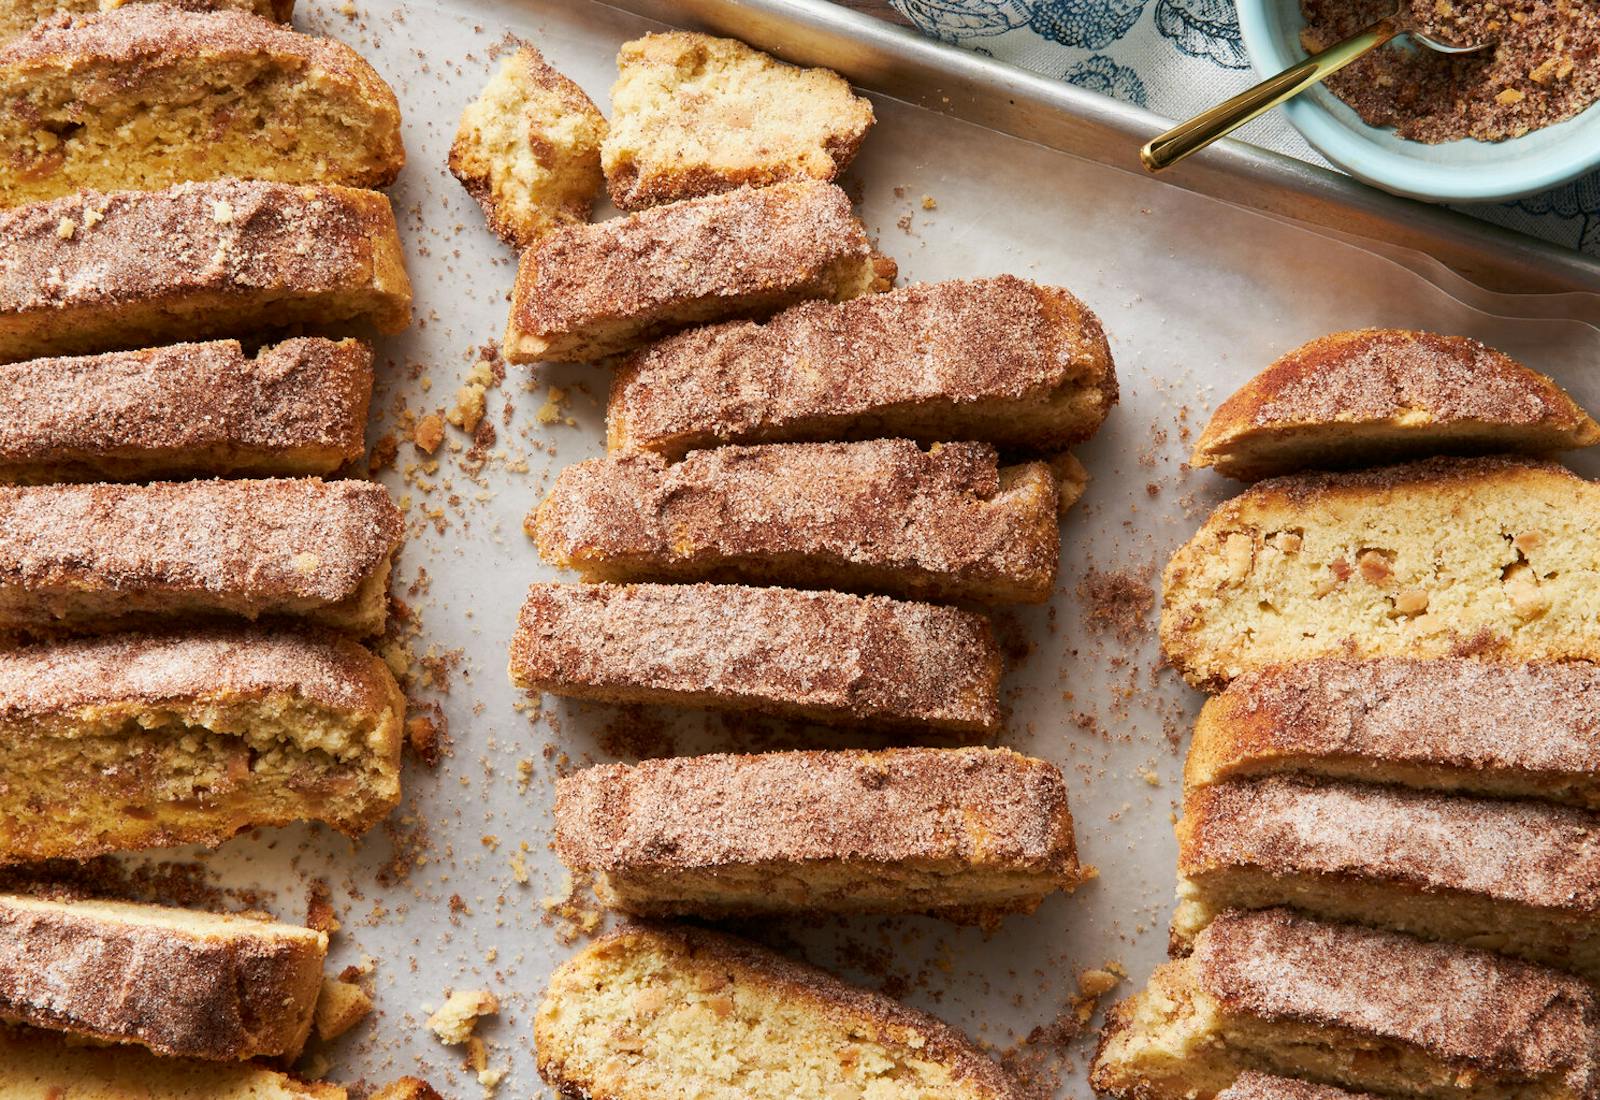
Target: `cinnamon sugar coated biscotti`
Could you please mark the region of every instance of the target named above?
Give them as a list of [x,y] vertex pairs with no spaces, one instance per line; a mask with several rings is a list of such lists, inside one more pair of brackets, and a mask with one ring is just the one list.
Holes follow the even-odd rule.
[[0,1096],[7,1100],[181,1100],[347,1100],[347,1090],[328,1082],[311,1082],[252,1063],[222,1064],[160,1057],[136,1050],[95,1048],[66,1042],[58,1037],[0,1028]]
[[734,580],[880,592],[901,596],[989,603],[1044,602],[1053,587],[1059,555],[1056,482],[1045,463],[1000,467],[993,448],[983,444],[936,444],[927,450],[906,439],[836,444],[781,444],[722,448],[692,453],[674,465],[650,451],[591,460],[567,467],[526,525],[547,562],[580,570],[588,580]]
[[113,901],[47,899],[0,893],[0,1019],[103,1042],[140,1045],[167,1056],[238,1062],[257,1057],[296,1057],[306,1039],[321,982],[328,937],[324,933],[263,918]]
[[526,690],[617,703],[651,703],[754,711],[830,723],[857,722],[922,729],[975,740],[999,729],[1000,654],[987,619],[978,614],[942,606],[828,592],[706,584],[561,585],[537,583],[530,588],[511,647],[510,674],[513,684]]
[[792,1100],[796,1097],[856,1097],[867,1100],[1022,1100],[1017,1087],[975,1044],[948,1025],[880,994],[850,986],[826,973],[733,937],[695,927],[629,927],[592,943],[555,972],[538,1010],[535,1029],[539,1072],[560,1096],[647,1100],[670,1096],[695,1096],[711,1100]]
[[180,9],[198,11],[241,11],[287,24],[293,13],[293,0],[120,0],[4,0],[0,0],[0,41],[28,31],[38,23],[53,15],[87,13],[107,10],[134,2],[161,2]]
[[0,212],[0,361],[96,352],[274,331],[300,325],[370,324],[382,332],[398,332],[410,322],[411,293],[392,209],[385,195],[359,189],[237,180],[181,184],[163,191],[89,192]]
[[558,226],[587,223],[603,181],[599,146],[607,131],[606,120],[581,88],[547,63],[539,50],[523,43],[506,56],[479,97],[464,109],[448,160],[452,172],[483,209],[491,229],[506,242],[524,250]]
[[1323,917],[1397,929],[1427,938],[1473,944],[1600,979],[1600,816],[1587,811],[1531,801],[1460,796],[1377,785],[1273,776],[1229,781],[1189,792],[1178,828],[1181,902],[1172,927],[1175,943],[1188,943],[1219,911],[1289,905]]
[[1490,1100],[1584,1100],[1600,1095],[1600,993],[1580,978],[1461,945],[1428,943],[1401,934],[1309,920],[1282,909],[1222,915],[1201,934],[1190,957],[1159,966],[1147,989],[1112,1009],[1094,1063],[1090,1083],[1107,1095],[1145,1100],[1211,1100],[1247,1069],[1300,1077],[1388,1096]]
[[833,181],[851,162],[875,119],[870,102],[853,94],[846,80],[826,69],[804,69],[787,65],[736,40],[688,32],[652,33],[623,44],[617,57],[619,76],[611,91],[613,118],[603,149],[605,175],[612,200],[621,209],[635,209],[728,190],[744,185],[760,186],[800,177]]
[[768,314],[804,299],[844,300],[892,286],[894,263],[876,255],[844,192],[830,184],[810,181],[742,189],[645,211],[599,223],[558,228],[521,257],[504,346],[508,361],[591,360],[616,354],[677,329],[730,317]]
[[7,171],[0,172],[0,207],[53,199],[81,190],[158,189],[186,181],[234,177],[369,187],[391,184],[404,163],[398,103],[392,90],[358,53],[334,39],[304,34],[246,12],[186,10],[159,4],[133,3],[107,10],[57,16],[0,46],[0,148]]
[[351,640],[331,633],[221,627],[164,634],[127,634],[40,644],[0,652],[0,864],[63,858],[82,859],[110,852],[198,843],[215,847],[242,829],[317,819],[352,837],[371,827],[398,802],[404,698],[385,662]]
[[805,303],[761,323],[735,322],[695,329],[663,340],[625,359],[613,383],[607,410],[608,447],[613,451],[652,450],[674,459],[691,449],[738,443],[903,437],[929,442],[979,439],[1005,449],[1053,452],[1093,436],[1117,400],[1117,381],[1108,343],[1096,315],[1066,290],[1001,276],[916,285],[839,304]]
[[1587,662],[1499,662],[1446,658],[1431,660],[1386,658],[1358,661],[1328,658],[1263,668],[1239,677],[1202,707],[1184,769],[1189,787],[1277,773],[1296,773],[1501,797],[1534,798],[1600,810],[1600,666]]
[[300,475],[329,473],[362,456],[373,379],[371,347],[360,341],[298,338],[245,355],[237,341],[219,341],[77,357],[39,359],[0,365],[0,481],[31,483],[63,481],[120,481],[196,475]]
[[145,485],[52,485],[0,488],[0,631],[103,630],[133,624],[198,616],[292,617],[361,634],[380,633],[387,617],[389,568],[404,531],[403,520],[387,489],[375,482],[308,479],[264,479],[239,481],[158,482]]
[[1365,329],[1324,336],[1286,354],[1225,401],[1213,415],[1196,446],[1190,465],[1209,466],[1228,476],[1251,481],[1305,469],[1372,465],[1440,453],[1548,452],[1600,443],[1600,426],[1553,381],[1474,339],[1395,329]]
[[1055,766],[1002,749],[900,749],[876,752],[850,751],[698,756],[592,767],[557,783],[556,851],[570,870],[597,876],[596,891],[605,903],[637,915],[718,917],[801,911],[889,913],[922,912],[990,924],[1007,912],[1031,912],[1051,892],[1073,889],[1081,880],[1064,780]]
[[1600,521],[1600,489],[1558,465],[1525,458],[1438,458],[1355,473],[1299,475],[1265,481],[1219,506],[1165,567],[1160,635],[1165,656],[1193,685],[1216,690],[1238,675],[1276,663],[1334,656],[1350,658],[1477,656],[1499,660],[1600,659],[1600,563],[1593,551],[1592,532]]
[[1246,1071],[1217,1096],[1217,1100],[1381,1100],[1371,1093],[1354,1093],[1332,1086],[1252,1071]]

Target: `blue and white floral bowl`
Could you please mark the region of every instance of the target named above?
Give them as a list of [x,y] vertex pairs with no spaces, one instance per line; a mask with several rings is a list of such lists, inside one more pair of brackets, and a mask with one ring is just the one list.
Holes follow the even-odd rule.
[[[1403,140],[1391,131],[1370,126],[1324,87],[1306,91],[1283,107],[1291,124],[1327,159],[1362,180],[1394,193],[1430,201],[1467,203],[1503,201],[1550,190],[1600,167],[1600,103],[1568,121],[1496,144],[1467,140],[1431,145]],[[1303,25],[1298,0],[1236,0],[1239,25],[1252,66],[1264,78],[1275,74],[1306,57],[1298,37]]]

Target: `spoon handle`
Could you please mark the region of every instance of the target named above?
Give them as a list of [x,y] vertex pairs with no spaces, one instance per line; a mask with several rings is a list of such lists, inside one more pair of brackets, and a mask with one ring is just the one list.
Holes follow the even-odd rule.
[[1148,171],[1155,172],[1167,168],[1220,138],[1391,40],[1406,29],[1397,18],[1389,17],[1285,70],[1250,89],[1154,138],[1140,150],[1140,159]]

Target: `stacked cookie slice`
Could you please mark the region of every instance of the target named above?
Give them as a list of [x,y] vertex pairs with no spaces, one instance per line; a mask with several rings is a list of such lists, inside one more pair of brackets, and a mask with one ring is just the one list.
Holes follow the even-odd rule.
[[[1097,318],[1068,291],[1006,276],[892,288],[896,265],[877,253],[836,179],[866,135],[873,109],[832,72],[794,69],[730,40],[667,33],[623,45],[610,122],[529,48],[510,58],[464,118],[451,163],[502,235],[523,249],[504,348],[511,362],[582,359],[613,366],[606,456],[568,467],[525,523],[543,558],[590,583],[536,583],[521,611],[509,667],[518,688],[604,702],[705,708],[880,730],[919,747],[704,756],[592,767],[559,783],[556,851],[610,906],[636,917],[720,918],[782,913],[924,913],[988,925],[1081,881],[1063,776],[1052,764],[973,744],[1000,734],[1002,656],[983,606],[1047,601],[1059,570],[1059,513],[1082,487],[1081,468],[1061,453],[1094,434],[1116,400],[1115,370]],[[722,935],[655,926],[626,929],[583,952],[554,977],[537,1027],[541,1070],[560,1091],[585,1096],[675,1095],[1004,1097],[1013,1088],[965,1038],[919,1014]],[[587,221],[602,176],[623,216]]]
[[[398,332],[410,323],[411,293],[390,200],[369,188],[392,183],[404,160],[395,94],[351,48],[283,26],[289,6],[242,3],[12,5],[0,50],[0,542],[0,867],[188,844],[218,845],[242,829],[316,820],[359,836],[397,804],[404,698],[387,665],[361,643],[385,630],[390,563],[404,536],[401,514],[382,486],[358,476],[374,373],[370,333]],[[0,1034],[0,1093],[21,1098],[69,1095],[343,1096],[342,1088],[303,1084],[244,1060],[298,1056],[324,988],[325,933],[268,920],[64,896],[0,896],[0,1020],[122,1046],[88,1055],[34,1031]],[[362,1013],[361,990],[333,982],[317,1030],[330,1036]]]
[[[1600,441],[1598,427],[1552,382],[1477,342],[1423,333],[1368,331],[1327,337],[1290,354],[1224,405],[1202,437],[1196,460],[1241,477],[1276,474],[1220,507],[1166,570],[1162,639],[1167,658],[1195,685],[1217,690],[1200,715],[1188,757],[1179,841],[1179,906],[1170,931],[1173,959],[1109,1018],[1092,1079],[1113,1096],[1317,1095],[1328,1085],[1395,1097],[1600,1096],[1600,850],[1594,791],[1600,779],[1600,628],[1592,608],[1596,564],[1591,534],[1600,500],[1595,487],[1544,457],[1550,450]],[[1289,472],[1302,465],[1344,466],[1399,457],[1415,462],[1347,472]]]

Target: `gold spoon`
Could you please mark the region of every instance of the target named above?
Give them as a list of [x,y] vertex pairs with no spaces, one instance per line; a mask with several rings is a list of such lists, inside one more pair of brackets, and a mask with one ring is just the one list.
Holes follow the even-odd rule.
[[1155,172],[1165,169],[1215,141],[1400,35],[1407,34],[1425,47],[1444,54],[1464,54],[1480,51],[1494,44],[1494,39],[1468,45],[1456,45],[1425,34],[1418,30],[1403,8],[1358,33],[1316,54],[1248,90],[1152,139],[1140,150],[1140,159],[1148,171]]

